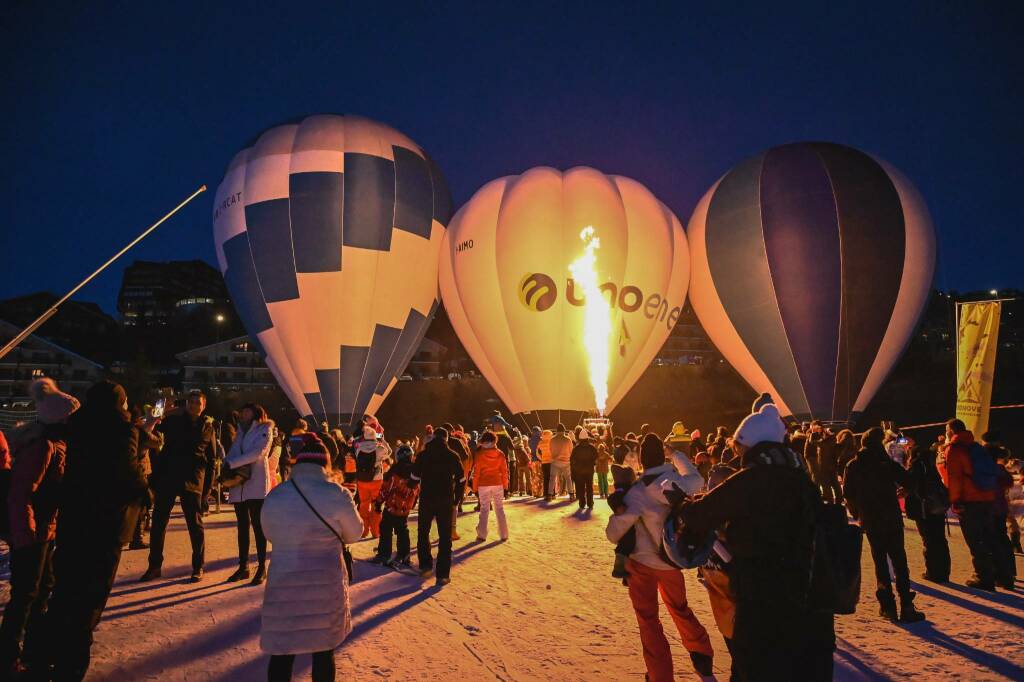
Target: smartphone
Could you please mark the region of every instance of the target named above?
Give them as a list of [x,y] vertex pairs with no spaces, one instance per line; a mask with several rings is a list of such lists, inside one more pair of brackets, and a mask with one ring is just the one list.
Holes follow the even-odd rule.
[[151,417],[156,419],[157,418],[162,418],[165,412],[166,400],[165,398],[160,398],[155,404],[151,410]]
[[909,439],[905,437],[901,436],[896,441],[898,445],[904,446],[908,444],[909,443]]

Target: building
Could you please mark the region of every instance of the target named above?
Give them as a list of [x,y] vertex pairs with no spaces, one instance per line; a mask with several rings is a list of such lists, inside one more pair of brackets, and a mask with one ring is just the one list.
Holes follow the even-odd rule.
[[[106,372],[103,366],[78,354],[37,335],[31,335],[16,348],[0,360],[0,427],[6,428],[22,418],[34,417],[33,407],[28,397],[28,386],[34,378],[50,377],[56,380],[62,390],[82,399],[90,386],[105,377]],[[0,345],[6,344],[22,330],[23,326],[0,320]]]
[[123,327],[146,328],[171,326],[178,320],[227,306],[228,294],[221,274],[216,268],[201,260],[160,262],[136,261],[125,270],[118,298],[118,309]]
[[183,391],[198,389],[213,391],[239,391],[262,390],[280,391],[275,379],[258,352],[247,336],[240,336],[183,352],[175,355],[182,366],[181,385]]
[[[116,320],[105,313],[94,303],[71,300],[64,303],[57,312],[36,331],[38,335],[60,346],[107,365],[114,360],[118,348],[119,330]],[[49,292],[37,292],[5,300],[0,302],[0,318],[22,328],[26,327],[55,304],[58,300],[57,296]]]

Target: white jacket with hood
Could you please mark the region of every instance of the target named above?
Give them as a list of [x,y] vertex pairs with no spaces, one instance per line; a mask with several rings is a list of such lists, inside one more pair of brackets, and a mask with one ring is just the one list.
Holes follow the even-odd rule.
[[[675,484],[688,495],[698,494],[703,489],[704,480],[687,455],[673,450],[672,462],[644,470],[640,480],[634,483],[624,498],[625,513],[611,515],[606,530],[606,537],[616,544],[632,527],[636,526],[636,546],[630,558],[650,568],[660,570],[679,570],[661,559],[660,552],[664,524],[670,511],[670,505],[664,493]],[[651,476],[657,477],[646,486],[644,480]]]
[[263,500],[276,482],[277,462],[270,462],[270,455],[272,450],[274,422],[269,421],[254,423],[244,433],[240,428],[226,456],[226,462],[233,469],[247,464],[251,465],[251,474],[248,480],[238,486],[229,489],[229,502],[234,504],[249,500]]

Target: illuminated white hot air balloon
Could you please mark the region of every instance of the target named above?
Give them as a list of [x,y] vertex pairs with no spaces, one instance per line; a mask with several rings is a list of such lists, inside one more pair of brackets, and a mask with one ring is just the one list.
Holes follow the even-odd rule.
[[[667,338],[684,303],[689,275],[689,255],[684,231],[678,219],[649,190],[634,180],[579,166],[564,172],[541,166],[519,175],[495,180],[482,187],[452,219],[442,249],[439,272],[442,300],[457,334],[478,367],[512,412],[543,410],[592,410],[598,407],[594,377],[602,373],[593,353],[607,351],[607,412],[611,411],[644,372]],[[589,354],[586,332],[603,334],[608,325],[588,323],[584,283],[572,280],[570,265],[587,266],[586,253],[591,236],[601,243],[592,251],[596,282],[611,312],[610,339],[591,339]],[[592,226],[589,238],[583,231]]]
[[216,194],[213,221],[217,257],[234,304],[251,338],[260,346],[269,368],[300,414],[342,423],[377,409],[413,356],[438,305],[437,258],[451,209],[448,189],[437,167],[418,145],[386,125],[353,116],[319,115],[269,129],[234,157]]

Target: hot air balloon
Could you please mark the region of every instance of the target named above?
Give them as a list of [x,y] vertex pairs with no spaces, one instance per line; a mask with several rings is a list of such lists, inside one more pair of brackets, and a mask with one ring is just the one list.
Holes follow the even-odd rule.
[[428,155],[406,136],[382,124],[356,116],[318,115],[269,129],[234,157],[216,194],[212,226],[218,261],[233,301],[249,336],[259,347],[277,381],[299,413],[342,424],[376,410],[392,388],[419,345],[438,304],[437,259],[451,209],[450,196],[443,177]]
[[[643,185],[625,177],[606,175],[592,168],[579,167],[564,171],[539,166],[520,175],[500,178],[484,185],[452,219],[442,250],[439,278],[442,299],[454,328],[472,359],[510,410],[521,413],[543,410],[591,411],[598,407],[587,345],[590,303],[604,303],[607,330],[606,413],[611,411],[649,365],[674,326],[685,298],[690,267],[686,236],[678,219]],[[586,295],[587,285],[572,278],[569,267],[588,254],[591,238],[601,242],[592,252],[594,298]]]
[[721,353],[754,389],[771,393],[782,411],[801,419],[848,422],[863,411],[902,354],[926,304],[935,266],[935,234],[925,203],[906,177],[885,162],[850,147],[827,143],[797,143],[773,148],[744,162],[723,176],[701,199],[687,227],[692,252],[691,301],[700,322]]

